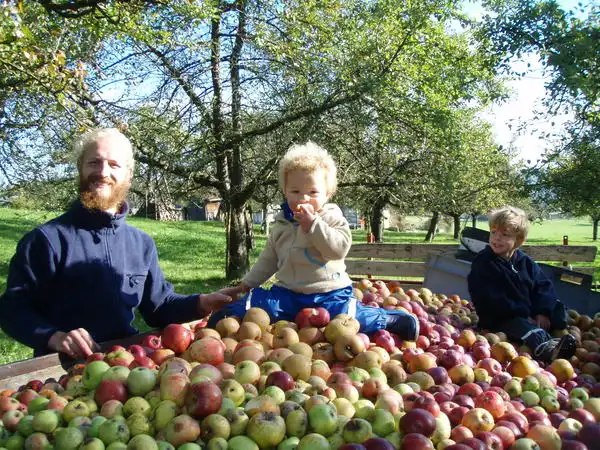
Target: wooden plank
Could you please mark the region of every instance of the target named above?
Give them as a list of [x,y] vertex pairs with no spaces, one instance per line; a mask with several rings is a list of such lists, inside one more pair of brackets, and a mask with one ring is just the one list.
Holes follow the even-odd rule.
[[371,260],[367,261],[363,260],[346,260],[347,273],[352,275],[363,274],[372,274],[376,276],[405,277],[424,277],[426,270],[426,262],[391,261]]
[[556,246],[536,245],[529,246],[525,244],[521,249],[533,259],[537,261],[558,261],[581,262],[594,262],[597,251],[597,246],[585,246],[563,245]]
[[[82,361],[76,361],[65,356],[60,356],[56,353],[50,354],[11,363],[0,365],[0,388],[4,388],[9,387],[15,389],[33,379],[40,379],[43,381],[48,378],[56,378],[65,373],[68,368],[74,364]],[[160,330],[153,330],[121,339],[100,343],[101,351],[105,352],[114,345],[120,345],[127,347],[133,344],[140,343],[146,335],[154,333],[160,334]]]
[[390,259],[421,259],[426,260],[429,256],[447,252],[457,251],[459,244],[391,244],[379,243],[377,244],[353,244],[347,256],[349,258],[367,258]]
[[[458,250],[458,244],[420,244],[416,243],[398,244],[388,244],[384,243],[374,244],[363,244],[353,244],[346,258],[366,258],[389,259],[421,259],[426,260],[429,256],[447,252],[452,252]],[[526,245],[521,249],[537,261],[558,261],[581,262],[594,262],[597,251],[597,246],[554,245]]]

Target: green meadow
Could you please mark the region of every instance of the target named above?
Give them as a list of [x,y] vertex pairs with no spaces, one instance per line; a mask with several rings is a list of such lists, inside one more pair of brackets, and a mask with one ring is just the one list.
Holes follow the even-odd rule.
[[[213,291],[228,285],[225,275],[225,231],[221,222],[160,222],[132,217],[128,219],[129,223],[143,230],[153,237],[157,245],[161,266],[168,280],[172,282],[178,292],[184,294]],[[55,213],[0,208],[0,293],[5,291],[9,262],[21,237],[34,227],[56,216]],[[577,219],[545,221],[539,224],[532,224],[529,236],[529,244],[561,245],[563,241],[563,236],[568,235],[570,245],[598,245],[592,239],[592,226],[590,221],[583,218]],[[31,356],[31,351],[13,340],[0,331],[0,364],[27,358]],[[385,231],[384,241],[402,243],[424,241],[425,232],[403,232]],[[251,262],[255,261],[264,245],[265,238],[256,226],[255,231],[255,239],[256,247],[251,254]],[[436,236],[435,243],[451,243],[456,242],[449,233],[442,233]],[[353,231],[354,242],[366,242],[366,234],[364,230]],[[149,329],[139,318],[136,325],[142,330]],[[487,228],[487,223],[482,222],[477,225],[481,228]],[[600,266],[600,258],[596,257],[595,267]]]

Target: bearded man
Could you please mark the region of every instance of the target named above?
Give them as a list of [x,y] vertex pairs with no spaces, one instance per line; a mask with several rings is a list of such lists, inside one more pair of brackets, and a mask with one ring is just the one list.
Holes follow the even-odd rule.
[[64,353],[72,358],[84,358],[98,349],[98,342],[122,338],[138,333],[132,325],[137,309],[149,326],[160,327],[173,323],[194,320],[220,308],[233,300],[228,289],[209,294],[179,295],[165,279],[159,265],[156,245],[150,236],[125,222],[129,209],[126,199],[133,178],[134,160],[131,142],[116,129],[98,129],[83,135],[75,144],[79,182],[79,197],[67,212],[31,231],[22,238],[10,263],[6,291],[0,298],[0,325],[6,334],[33,349],[36,356],[54,351]]

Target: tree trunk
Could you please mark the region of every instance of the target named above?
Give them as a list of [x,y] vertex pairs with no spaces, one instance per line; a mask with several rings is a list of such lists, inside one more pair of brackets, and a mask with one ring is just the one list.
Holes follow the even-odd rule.
[[425,239],[426,242],[432,242],[435,236],[439,220],[439,213],[438,211],[434,211],[430,223]]
[[375,242],[379,243],[383,241],[384,221],[383,214],[383,210],[386,204],[385,199],[380,199],[373,204],[370,222],[371,233],[373,234]]
[[593,218],[593,241],[597,241],[598,235],[598,225],[600,221],[600,218]]
[[451,216],[453,219],[453,238],[455,239],[459,239],[460,231],[460,215],[458,214],[452,214]]
[[241,279],[245,274],[249,267],[248,237],[247,229],[248,231],[246,208],[244,204],[237,206],[228,208],[227,227],[227,253],[226,276],[229,280]]
[[252,210],[250,206],[245,207],[246,232],[247,230],[246,237],[246,244],[248,251],[252,250],[255,248],[253,223]]
[[477,216],[476,214],[472,214],[472,227],[475,228],[477,227]]
[[269,235],[269,231],[268,210],[268,202],[264,201],[262,204],[262,219],[261,228],[263,233],[268,236]]

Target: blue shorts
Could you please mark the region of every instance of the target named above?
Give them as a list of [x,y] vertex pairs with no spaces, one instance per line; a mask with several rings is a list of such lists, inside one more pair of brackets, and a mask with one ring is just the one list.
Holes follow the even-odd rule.
[[353,295],[353,290],[351,286],[323,293],[307,294],[298,293],[274,284],[270,289],[254,288],[241,299],[212,314],[207,325],[212,328],[224,317],[233,316],[243,318],[246,311],[252,307],[258,307],[264,310],[269,314],[272,323],[279,320],[294,321],[298,312],[304,308],[322,307],[328,310],[332,318],[339,314],[347,314],[357,319],[360,324],[360,331],[367,334],[373,333],[381,329],[386,329],[388,315],[408,315],[404,311],[388,310],[362,305]]

